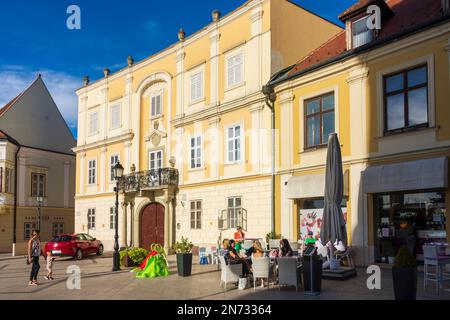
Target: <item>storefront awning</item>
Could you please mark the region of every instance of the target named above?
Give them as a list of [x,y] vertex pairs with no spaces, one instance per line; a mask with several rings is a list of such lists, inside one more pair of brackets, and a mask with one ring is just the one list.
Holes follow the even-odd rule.
[[363,173],[362,178],[362,188],[364,193],[379,193],[412,190],[418,190],[440,188],[444,188],[448,187],[448,157],[435,158],[377,166],[368,167]]
[[[325,174],[317,174],[315,175],[311,175],[299,176],[293,177],[289,179],[286,188],[286,198],[291,199],[296,199],[319,198],[324,197],[325,179]],[[349,173],[347,169],[344,173],[344,196],[348,196],[348,183]]]

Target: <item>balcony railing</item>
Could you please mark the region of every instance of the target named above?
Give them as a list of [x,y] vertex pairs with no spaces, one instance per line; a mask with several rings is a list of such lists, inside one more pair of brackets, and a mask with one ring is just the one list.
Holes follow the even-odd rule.
[[160,168],[162,169],[157,169],[138,172],[132,173],[124,176],[121,187],[125,192],[136,192],[136,191],[152,189],[165,186],[177,186],[179,182],[179,177],[178,170],[173,168]]

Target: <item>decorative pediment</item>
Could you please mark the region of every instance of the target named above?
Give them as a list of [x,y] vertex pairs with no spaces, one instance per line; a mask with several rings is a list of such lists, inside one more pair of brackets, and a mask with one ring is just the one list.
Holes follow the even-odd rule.
[[160,145],[160,144],[162,140],[163,139],[167,137],[167,133],[163,131],[159,130],[158,126],[154,126],[154,128],[146,134],[146,142],[150,141],[155,147]]

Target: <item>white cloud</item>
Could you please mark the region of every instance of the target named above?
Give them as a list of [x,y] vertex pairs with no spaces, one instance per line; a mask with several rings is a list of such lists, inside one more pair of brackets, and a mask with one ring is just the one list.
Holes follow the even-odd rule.
[[14,65],[15,66],[6,66],[0,67],[0,108],[2,107],[28,87],[36,78],[37,74],[40,73],[56,104],[71,130],[75,133],[77,126],[77,106],[78,102],[75,90],[81,86],[81,79],[64,73],[51,70],[33,70],[27,67]]

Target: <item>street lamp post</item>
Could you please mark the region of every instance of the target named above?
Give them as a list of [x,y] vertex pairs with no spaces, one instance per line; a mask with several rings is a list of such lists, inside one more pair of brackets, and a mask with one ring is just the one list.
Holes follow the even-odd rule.
[[36,200],[38,204],[38,219],[37,230],[41,231],[41,207],[44,200],[42,196],[38,196],[37,195]]
[[112,271],[119,271],[120,269],[120,259],[119,248],[118,237],[119,239],[118,232],[118,221],[119,199],[119,192],[120,182],[123,176],[123,173],[124,169],[120,163],[119,161],[113,168],[113,171],[114,177],[116,181],[116,186],[114,189],[116,197],[115,206],[115,234],[114,239],[115,241],[114,246],[113,263],[113,267]]

